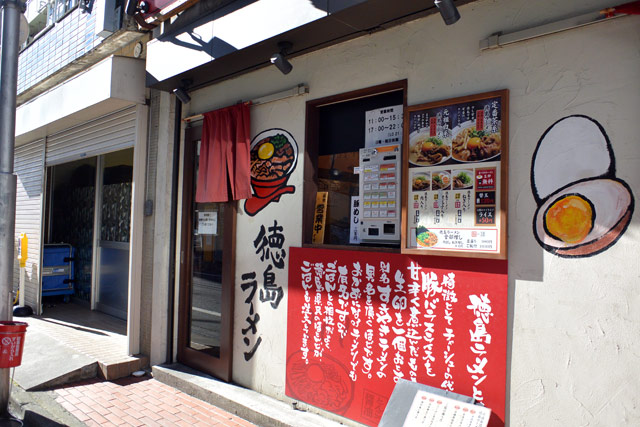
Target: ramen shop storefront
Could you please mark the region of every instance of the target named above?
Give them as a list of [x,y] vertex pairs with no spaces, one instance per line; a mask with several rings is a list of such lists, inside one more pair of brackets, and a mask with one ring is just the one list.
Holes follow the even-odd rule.
[[[502,203],[506,186],[508,91],[496,91],[408,107],[406,79],[316,99],[304,94],[266,103],[243,103],[205,113],[202,121],[190,120],[185,133],[182,244],[187,268],[181,273],[178,360],[219,378],[253,388],[274,387],[265,394],[296,400],[367,425],[377,425],[396,382],[403,379],[471,396],[493,409],[492,426],[504,422],[506,337],[506,213]],[[242,366],[262,367],[265,380]],[[249,169],[238,166],[248,158]]]
[[[223,184],[211,188],[229,201],[200,199],[198,195],[211,181],[202,181],[203,157],[210,157],[203,121],[186,121],[182,157],[181,246],[184,256],[181,269],[178,359],[203,371],[347,425],[378,425],[396,384],[406,380],[473,398],[491,410],[489,426],[546,422],[604,421],[589,418],[568,396],[572,390],[606,399],[626,377],[613,369],[600,376],[598,366],[615,341],[635,349],[627,321],[614,314],[620,298],[631,298],[628,267],[638,246],[633,237],[633,191],[638,185],[631,160],[638,153],[624,144],[640,129],[621,106],[637,105],[636,98],[608,78],[604,64],[616,62],[615,53],[603,48],[605,39],[630,48],[628,34],[636,28],[637,18],[623,18],[479,53],[477,40],[507,28],[503,15],[527,2],[479,2],[459,8],[464,19],[478,24],[471,32],[445,27],[435,15],[293,58],[291,74],[283,75],[272,66],[193,91],[183,116],[235,106],[249,116],[234,127],[242,151],[224,151]],[[549,89],[549,76],[557,69],[567,70],[567,77],[586,69],[597,83],[562,87],[581,101],[567,106],[566,99]],[[572,14],[569,7],[545,1],[545,11],[530,12],[525,27],[553,16]],[[309,88],[294,95],[237,107],[237,100],[250,101],[303,83]],[[622,83],[637,89],[636,62],[620,66]],[[249,160],[244,178],[236,175],[238,154]],[[626,332],[600,337],[596,325]],[[594,389],[586,379],[595,375],[603,386]],[[617,356],[625,367],[633,366],[622,352]],[[615,112],[615,121],[601,107],[603,102]],[[597,414],[600,403],[587,402],[590,411]],[[512,72],[515,64],[524,64],[522,74]],[[550,391],[555,383],[562,393]]]
[[[302,248],[290,248],[289,259],[286,388],[286,395],[369,425],[378,425],[396,384],[402,379],[471,397],[491,409],[490,425],[503,425],[505,413],[507,288],[506,207],[508,148],[508,90],[502,90],[407,106],[409,95],[406,79],[307,101],[306,154],[314,167],[305,171]],[[318,376],[328,378],[318,389]]]

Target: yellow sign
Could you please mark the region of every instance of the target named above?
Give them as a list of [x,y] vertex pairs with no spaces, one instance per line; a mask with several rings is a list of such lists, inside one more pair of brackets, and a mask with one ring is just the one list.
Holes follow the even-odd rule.
[[320,244],[324,243],[326,217],[328,194],[328,192],[318,192],[316,197],[316,201],[314,213],[313,228],[312,242],[315,244]]
[[28,238],[26,234],[27,233],[21,233],[19,237],[19,253],[18,258],[21,269],[22,268],[26,267],[26,263],[28,254]]

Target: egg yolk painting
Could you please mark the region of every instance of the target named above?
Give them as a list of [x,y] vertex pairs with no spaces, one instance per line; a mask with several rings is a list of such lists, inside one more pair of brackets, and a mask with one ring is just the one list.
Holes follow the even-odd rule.
[[568,195],[553,203],[549,208],[545,216],[545,223],[547,231],[553,236],[567,243],[579,243],[585,239],[593,227],[594,219],[594,212],[591,203],[579,195]]
[[550,126],[540,137],[532,158],[531,187],[537,206],[533,219],[534,237],[545,250],[560,257],[569,258],[589,257],[605,251],[617,242],[629,227],[634,209],[634,196],[628,184],[616,176],[615,157],[612,144],[602,125],[586,115],[571,115],[560,119]]
[[262,144],[258,150],[258,157],[263,160],[266,160],[272,157],[274,153],[274,147],[272,143],[268,142]]

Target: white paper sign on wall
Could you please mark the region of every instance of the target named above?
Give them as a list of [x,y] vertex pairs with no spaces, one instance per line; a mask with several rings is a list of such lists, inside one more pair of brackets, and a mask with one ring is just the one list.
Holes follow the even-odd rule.
[[198,226],[197,230],[199,235],[217,235],[217,211],[212,211],[214,212],[208,211],[210,212],[198,212]]
[[365,114],[365,121],[366,125],[365,132],[365,147],[372,147],[391,144],[402,144],[403,120],[403,105],[396,105],[368,111]]

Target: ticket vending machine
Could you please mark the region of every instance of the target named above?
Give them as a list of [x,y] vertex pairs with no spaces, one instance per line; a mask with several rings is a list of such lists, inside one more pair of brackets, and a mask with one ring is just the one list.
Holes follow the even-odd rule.
[[401,174],[401,145],[389,145],[360,149],[359,154],[360,173],[359,178],[359,191],[362,209],[360,218],[361,236],[361,243],[396,244],[400,243],[401,199],[400,186]]

